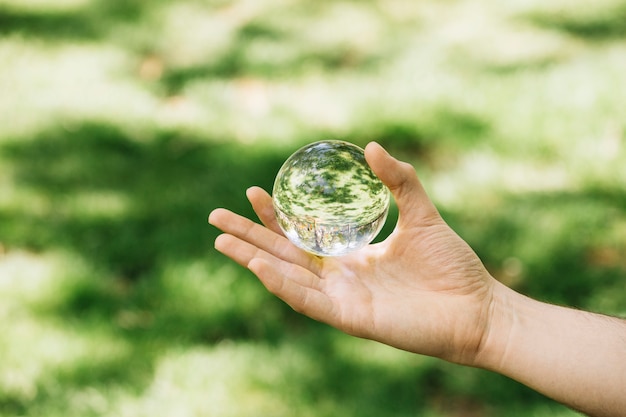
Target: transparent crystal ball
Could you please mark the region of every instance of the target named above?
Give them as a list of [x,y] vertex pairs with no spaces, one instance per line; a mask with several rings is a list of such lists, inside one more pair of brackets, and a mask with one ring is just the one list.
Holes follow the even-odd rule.
[[348,142],[333,140],[327,140],[313,143],[301,148],[288,158],[279,171],[275,180],[273,190],[273,203],[277,221],[287,238],[297,246],[311,253],[322,256],[340,256],[359,249],[370,243],[380,231],[387,217],[390,201],[390,194],[387,188],[371,170],[365,159],[363,149]]

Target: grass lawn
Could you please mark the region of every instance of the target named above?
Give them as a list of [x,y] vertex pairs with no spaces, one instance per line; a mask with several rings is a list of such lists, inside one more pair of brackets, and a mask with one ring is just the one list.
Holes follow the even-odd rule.
[[[212,249],[218,231],[205,223],[210,210],[223,206],[252,216],[243,191],[255,183],[269,190],[280,165],[296,148],[315,140],[337,138],[363,145],[376,139],[397,156],[412,163],[447,221],[470,243],[497,279],[537,299],[617,315],[626,313],[626,0],[494,1],[436,0],[305,1],[289,0],[0,0],[0,359],[0,416],[200,416],[376,416],[512,416],[563,417],[577,414],[504,377],[476,369],[464,368],[350,337],[301,316],[267,293],[252,275]],[[380,238],[393,230],[394,210]]]

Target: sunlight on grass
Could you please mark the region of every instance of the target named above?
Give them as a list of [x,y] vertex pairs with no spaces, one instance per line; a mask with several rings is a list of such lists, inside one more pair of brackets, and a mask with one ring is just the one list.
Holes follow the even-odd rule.
[[[48,259],[33,255],[26,252],[16,252],[14,253],[2,253],[0,260],[0,290],[4,296],[6,296],[13,300],[26,300],[31,297],[42,297],[40,292],[47,293],[43,288],[50,284],[51,278],[54,273],[56,265]],[[3,252],[6,248],[2,248]]]
[[[156,367],[153,381],[141,397],[128,399],[119,403],[119,410],[114,414],[124,416],[160,416],[175,415],[180,416],[204,414],[215,416],[254,416],[258,415],[289,416],[295,412],[299,414],[304,411],[297,402],[298,395],[297,386],[289,385],[289,381],[312,378],[316,373],[314,363],[298,351],[288,347],[276,349],[260,346],[241,344],[237,345],[223,344],[210,349],[202,348],[172,351],[163,355]],[[306,412],[301,415],[312,415]]]
[[409,369],[414,367],[428,369],[423,363],[435,361],[431,358],[419,356],[384,345],[372,341],[341,337],[338,337],[333,340],[333,347],[337,355],[360,366],[367,366],[380,367],[389,371],[401,373],[404,370]]
[[65,372],[81,363],[108,363],[128,354],[129,345],[97,327],[77,328],[73,323],[38,315],[37,311],[43,311],[62,302],[78,281],[78,271],[84,268],[81,263],[65,255],[48,255],[44,257],[22,252],[11,252],[0,257],[0,294],[4,300],[1,311],[1,332],[4,342],[0,344],[0,354],[3,358],[0,371],[0,389],[5,397],[13,397],[25,401],[32,401],[44,385],[54,383],[53,375]]
[[127,197],[111,191],[86,191],[84,192],[75,194],[68,198],[65,207],[58,208],[71,215],[80,213],[80,216],[100,218],[117,218],[126,214],[129,209],[129,202]]
[[176,68],[200,65],[204,64],[207,58],[219,60],[220,55],[227,53],[231,47],[238,28],[250,13],[248,9],[253,7],[252,4],[246,5],[238,5],[235,10],[227,9],[221,13],[216,13],[210,8],[204,7],[198,3],[186,2],[179,2],[161,10],[155,20],[162,22],[159,28],[156,48],[164,60],[166,65]]
[[156,105],[154,98],[137,86],[120,77],[120,71],[129,64],[127,55],[121,50],[96,44],[53,46],[14,38],[0,42],[0,61],[12,63],[0,69],[0,88],[4,93],[0,99],[0,122],[3,126],[2,137],[32,133],[59,122],[85,119],[129,121],[146,123]]
[[3,338],[20,342],[10,344],[8,348],[1,349],[5,363],[11,363],[10,367],[2,366],[0,385],[4,395],[17,397],[21,400],[32,400],[37,396],[39,386],[55,382],[49,379],[55,374],[62,373],[82,363],[91,366],[95,364],[106,364],[127,356],[129,345],[95,329],[85,333],[76,332],[71,329],[53,322],[48,322],[22,316],[14,315],[4,316],[4,320],[11,320],[11,326],[2,325]]

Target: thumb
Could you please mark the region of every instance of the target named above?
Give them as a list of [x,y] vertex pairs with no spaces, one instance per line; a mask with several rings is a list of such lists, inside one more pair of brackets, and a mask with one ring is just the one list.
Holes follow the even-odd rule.
[[390,190],[398,206],[399,212],[398,226],[402,227],[422,225],[432,223],[435,219],[439,219],[439,213],[422,186],[412,165],[398,160],[393,157],[381,146],[375,142],[370,142],[365,149],[365,157],[372,170]]

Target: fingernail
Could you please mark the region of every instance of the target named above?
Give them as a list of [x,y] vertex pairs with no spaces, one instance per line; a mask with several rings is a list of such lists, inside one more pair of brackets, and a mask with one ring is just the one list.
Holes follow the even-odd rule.
[[390,155],[384,147],[377,142],[375,141],[371,141],[368,145],[372,144],[377,147],[381,149],[386,155]]

